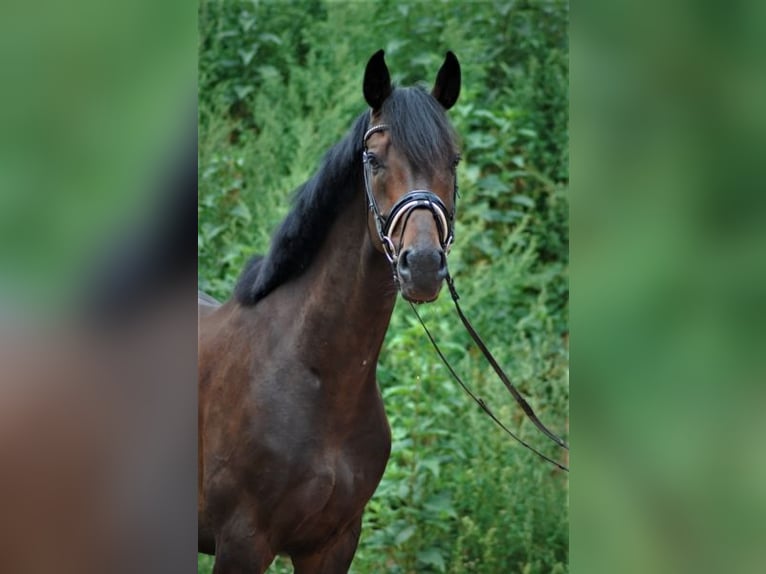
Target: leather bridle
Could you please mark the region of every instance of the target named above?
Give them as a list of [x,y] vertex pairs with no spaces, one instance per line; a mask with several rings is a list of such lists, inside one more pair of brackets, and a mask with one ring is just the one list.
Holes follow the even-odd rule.
[[[453,196],[453,210],[449,211],[439,197],[428,189],[417,189],[409,191],[396,201],[387,215],[382,215],[375,199],[372,187],[372,156],[367,149],[367,140],[371,135],[390,129],[386,124],[375,124],[364,133],[363,148],[364,181],[369,210],[373,215],[378,236],[384,252],[392,267],[395,282],[398,287],[398,279],[396,269],[398,257],[401,250],[405,227],[412,212],[417,209],[427,209],[432,213],[438,230],[441,248],[447,255],[454,239],[454,229],[455,209],[458,193],[457,177],[455,169]],[[459,296],[451,276],[448,271],[446,278],[450,293],[458,315],[467,331],[489,363],[527,417],[540,431],[558,446],[568,451],[568,444],[546,427],[537,416],[532,408],[509,379],[463,312],[458,300]],[[463,389],[496,424],[514,439],[544,460],[567,472],[570,468],[546,455],[514,433],[498,419],[485,402],[471,391],[449,363],[444,355],[412,302],[411,307],[424,329],[430,341],[451,375]],[[402,226],[398,250],[394,244],[392,237],[400,221]]]
[[399,237],[403,237],[406,224],[412,212],[417,209],[428,209],[433,215],[439,235],[440,246],[447,256],[454,240],[454,228],[455,208],[458,190],[456,173],[454,178],[453,199],[453,210],[449,211],[442,200],[430,190],[424,189],[410,190],[396,201],[387,215],[381,213],[374,195],[372,183],[373,175],[372,156],[367,148],[367,140],[372,134],[389,130],[387,124],[375,124],[365,132],[363,140],[363,159],[365,188],[369,209],[373,215],[379,240],[383,248],[384,253],[391,264],[395,267],[402,246],[400,241],[397,249],[392,238],[397,227],[401,222],[402,230]]

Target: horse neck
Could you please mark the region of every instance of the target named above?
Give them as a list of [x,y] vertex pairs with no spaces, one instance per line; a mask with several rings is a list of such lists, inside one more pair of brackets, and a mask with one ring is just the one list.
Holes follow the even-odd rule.
[[346,383],[358,385],[360,378],[373,384],[376,363],[390,319],[397,295],[390,265],[384,256],[374,248],[369,235],[367,213],[362,193],[360,189],[358,194],[335,220],[321,249],[302,282],[297,312],[301,358],[312,370],[328,376],[323,377],[339,385]]

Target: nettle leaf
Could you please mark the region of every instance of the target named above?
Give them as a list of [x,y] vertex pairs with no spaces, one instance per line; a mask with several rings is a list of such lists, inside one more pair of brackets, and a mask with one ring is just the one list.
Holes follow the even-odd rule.
[[535,208],[535,201],[531,198],[525,195],[517,194],[510,198],[512,202],[532,209]]
[[277,45],[281,45],[283,40],[274,34],[270,33],[263,33],[260,35],[260,39],[265,42],[269,42]]
[[231,211],[231,215],[248,223],[252,221],[252,216],[250,210],[245,203],[240,201],[233,207]]
[[258,68],[258,72],[262,79],[265,80],[272,79],[280,77],[280,72],[273,66],[269,65],[265,65]]
[[395,537],[394,541],[395,545],[400,545],[404,543],[412,537],[415,533],[417,529],[415,525],[410,525],[405,528],[398,533]]
[[480,179],[476,184],[482,195],[492,197],[497,197],[507,192],[508,190],[508,185],[500,179],[500,177],[496,174],[491,174]]
[[202,235],[208,242],[216,237],[228,227],[224,224],[214,225],[208,222],[202,223]]
[[231,30],[224,30],[217,34],[216,37],[219,40],[235,37],[239,35],[239,33],[237,30],[233,30],[229,29]]
[[452,517],[456,517],[457,515],[450,496],[448,492],[441,492],[430,497],[424,504],[425,509],[429,511],[440,515],[444,515]]
[[254,87],[251,85],[247,85],[243,86],[239,85],[235,85],[233,88],[236,95],[239,100],[243,99],[252,92],[254,91]]
[[254,44],[251,49],[247,50],[243,50],[241,49],[237,51],[239,55],[242,60],[243,65],[246,66],[250,63],[257,52],[258,46]]
[[478,150],[489,149],[497,147],[497,139],[493,134],[484,132],[471,132],[466,136],[467,144],[467,148],[475,152]]
[[240,16],[239,22],[242,29],[245,32],[249,31],[255,24],[256,20],[254,16],[247,12],[243,12]]
[[390,56],[398,52],[402,47],[407,45],[408,42],[407,39],[391,39],[388,43],[385,50],[386,54]]
[[440,572],[446,572],[446,564],[441,552],[438,548],[431,547],[417,553],[417,558],[420,563],[425,566],[429,566],[434,568]]
[[418,466],[422,467],[428,470],[433,474],[435,478],[439,478],[440,468],[440,461],[435,458],[426,458],[419,461]]
[[461,173],[462,177],[467,181],[474,184],[478,182],[480,175],[481,171],[478,165],[467,165],[461,169]]
[[485,212],[483,215],[484,219],[489,222],[508,223],[512,223],[517,221],[523,217],[523,213],[516,210],[491,210]]

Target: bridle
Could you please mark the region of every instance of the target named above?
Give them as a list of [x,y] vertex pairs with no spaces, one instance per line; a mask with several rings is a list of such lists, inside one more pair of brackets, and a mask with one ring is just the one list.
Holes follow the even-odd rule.
[[395,268],[402,245],[400,240],[398,248],[394,243],[392,237],[398,225],[402,223],[402,231],[399,237],[403,237],[407,221],[414,210],[419,209],[428,209],[433,215],[439,235],[440,245],[446,256],[454,240],[454,229],[455,207],[458,193],[457,176],[455,171],[453,193],[453,208],[450,212],[441,199],[432,191],[425,189],[410,190],[396,201],[387,215],[382,214],[375,199],[372,187],[373,170],[372,165],[372,157],[367,148],[367,141],[370,136],[376,133],[389,130],[389,126],[385,124],[375,124],[365,132],[363,139],[363,158],[365,190],[369,209],[373,216],[379,240],[386,256],[390,262]]
[[[374,196],[372,188],[372,157],[367,148],[367,140],[371,135],[390,129],[386,124],[375,124],[366,131],[363,138],[363,159],[365,188],[369,210],[373,215],[378,236],[386,256],[393,269],[394,281],[398,286],[396,267],[399,254],[401,250],[405,227],[412,212],[416,209],[427,209],[432,213],[438,230],[441,247],[447,256],[454,239],[454,224],[456,203],[458,195],[457,170],[455,170],[453,194],[453,210],[449,211],[439,197],[428,189],[417,189],[409,191],[396,201],[387,216],[382,215]],[[558,446],[568,451],[568,444],[548,429],[539,419],[531,407],[509,379],[463,312],[458,301],[459,297],[451,276],[448,271],[446,279],[452,299],[462,323],[496,373],[528,418],[538,429]],[[414,305],[410,302],[411,307],[425,331],[427,336],[451,375],[461,387],[500,428],[521,444],[544,460],[567,472],[569,468],[546,455],[515,434],[496,417],[484,400],[473,393],[450,365]],[[394,244],[392,236],[401,221],[402,228],[398,249]]]

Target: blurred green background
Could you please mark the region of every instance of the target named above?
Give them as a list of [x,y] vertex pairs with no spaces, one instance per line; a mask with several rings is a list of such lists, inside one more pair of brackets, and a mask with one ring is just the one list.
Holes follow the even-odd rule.
[[[560,435],[568,432],[568,5],[563,2],[526,3],[514,2],[303,2],[295,3],[203,1],[200,5],[199,106],[199,287],[220,299],[228,297],[242,265],[252,253],[266,251],[272,231],[289,209],[291,192],[312,174],[325,151],[343,136],[365,106],[361,89],[364,67],[371,54],[382,47],[395,82],[404,86],[420,82],[429,89],[448,49],[456,53],[464,70],[461,98],[449,114],[462,141],[457,237],[449,264],[469,317],[542,419]],[[393,433],[393,451],[383,480],[368,506],[360,545],[352,567],[355,573],[478,572],[491,574],[568,572],[568,477],[517,445],[492,424],[449,378],[408,307],[399,301],[382,354],[378,375]],[[422,311],[449,359],[510,427],[553,457],[561,457],[526,420],[465,335],[446,295]],[[278,559],[271,572],[291,572],[286,560]],[[210,572],[212,560],[201,555],[198,572]]]
[[0,7],[0,172],[0,300],[3,307],[46,318],[71,311],[72,300],[82,296],[96,260],[119,233],[140,228],[162,202],[161,182],[188,142],[195,111],[195,13],[176,1],[115,3],[79,0],[71,4],[9,2]]
[[618,2],[583,4],[572,18],[571,36],[572,332],[572,433],[573,437],[571,571],[594,573],[763,573],[766,556],[766,464],[762,441],[766,433],[766,343],[763,324],[766,313],[766,186],[763,179],[766,154],[766,49],[763,32],[766,3]]

